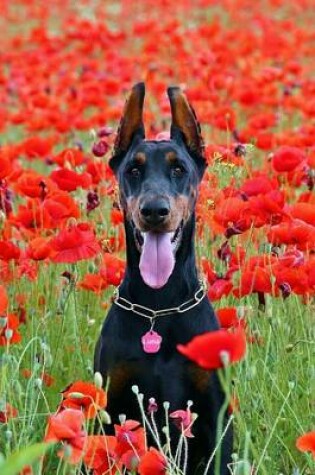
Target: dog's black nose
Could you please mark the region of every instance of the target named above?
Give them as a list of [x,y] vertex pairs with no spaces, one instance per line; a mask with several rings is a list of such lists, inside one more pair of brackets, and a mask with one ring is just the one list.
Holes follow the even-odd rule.
[[170,203],[165,199],[159,198],[157,199],[152,199],[143,203],[140,207],[140,212],[142,217],[148,224],[157,225],[161,223],[166,219],[170,212]]

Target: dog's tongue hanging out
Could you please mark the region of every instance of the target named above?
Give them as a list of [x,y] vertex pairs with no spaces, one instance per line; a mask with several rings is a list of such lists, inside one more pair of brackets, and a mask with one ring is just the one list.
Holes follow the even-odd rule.
[[173,270],[175,263],[175,259],[173,254],[171,241],[172,233],[161,233],[147,232],[144,236],[144,244],[143,244],[139,267],[141,275],[145,283],[149,286],[156,289],[163,287],[167,282]]

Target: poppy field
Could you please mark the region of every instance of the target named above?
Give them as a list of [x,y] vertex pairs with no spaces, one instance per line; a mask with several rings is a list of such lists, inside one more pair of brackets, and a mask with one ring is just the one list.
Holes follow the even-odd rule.
[[[315,475],[315,194],[315,5],[313,0],[259,0],[195,0],[145,0],[141,2],[100,0],[0,1],[1,48],[0,53],[0,475],[106,474],[177,475],[186,473],[178,453],[172,454],[161,434],[155,434],[159,441],[155,448],[146,444],[146,431],[154,430],[155,400],[130,387],[130,397],[138,398],[145,421],[121,420],[113,435],[105,435],[110,416],[107,411],[106,381],[93,372],[93,351],[114,292],[123,278],[125,265],[125,238],[116,180],[108,164],[127,93],[136,82],[145,81],[147,92],[144,118],[147,138],[169,137],[170,107],[165,90],[171,85],[180,85],[195,110],[202,129],[208,166],[199,190],[196,237],[198,265],[222,328],[177,349],[204,369],[218,369],[226,384],[226,398],[236,434],[230,475]],[[179,452],[194,433],[194,405],[190,403],[167,416],[167,425],[176,424],[181,433]]]

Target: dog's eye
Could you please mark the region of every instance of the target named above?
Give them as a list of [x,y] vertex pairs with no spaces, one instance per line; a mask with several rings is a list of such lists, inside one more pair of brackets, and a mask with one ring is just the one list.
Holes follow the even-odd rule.
[[133,167],[128,171],[129,175],[135,178],[138,178],[140,176],[140,172],[139,168],[135,167]]
[[185,170],[182,166],[176,165],[178,166],[173,167],[171,173],[173,177],[177,178],[182,177],[185,172]]

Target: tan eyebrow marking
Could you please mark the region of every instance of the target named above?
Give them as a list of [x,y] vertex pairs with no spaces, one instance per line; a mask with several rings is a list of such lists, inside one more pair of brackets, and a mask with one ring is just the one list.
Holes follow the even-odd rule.
[[145,153],[141,152],[138,152],[135,156],[134,158],[137,163],[140,164],[144,164],[146,160],[146,156]]
[[167,152],[165,156],[166,160],[170,162],[171,163],[177,160],[177,156],[175,152],[171,151],[169,152]]

